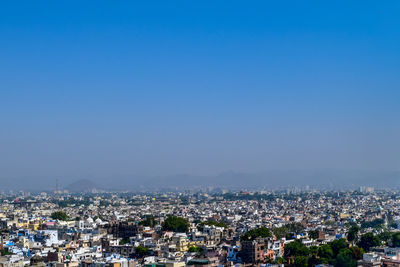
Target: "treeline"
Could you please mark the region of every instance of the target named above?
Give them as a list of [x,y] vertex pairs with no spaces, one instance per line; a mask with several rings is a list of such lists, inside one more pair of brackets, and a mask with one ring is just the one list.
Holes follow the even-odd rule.
[[140,221],[139,220],[139,225],[151,227],[153,227],[158,224],[157,223],[156,219],[152,216],[146,216],[144,220]]
[[56,220],[65,221],[69,220],[69,217],[65,212],[61,211],[55,211],[57,212],[53,212],[50,216],[52,219]]
[[299,223],[295,222],[297,223],[293,223],[287,224],[281,227],[276,227],[271,230],[265,227],[262,227],[250,230],[245,233],[241,236],[241,240],[253,240],[257,238],[258,237],[272,237],[273,234],[277,239],[285,238],[288,239],[295,239],[297,234],[301,234],[304,230],[304,226]]
[[188,232],[190,225],[190,223],[185,218],[174,216],[169,216],[162,224],[162,230],[167,231],[181,232],[182,233]]
[[382,232],[381,234],[375,235],[372,233],[366,233],[362,235],[354,241],[356,245],[352,245],[343,238],[318,247],[314,246],[308,248],[299,240],[293,241],[285,245],[285,253],[283,259],[277,259],[282,263],[289,263],[296,267],[304,267],[313,266],[317,264],[331,264],[336,267],[357,267],[357,260],[361,260],[363,254],[371,250],[371,248],[385,244],[394,247],[400,247],[400,232],[393,233],[387,232]]
[[[377,246],[386,245],[393,247],[400,247],[400,232],[393,233],[388,231],[383,231],[376,235],[371,232],[359,235],[360,227],[354,224],[349,229],[347,236],[347,240],[342,238],[320,246],[314,246],[308,247],[302,243],[302,241],[298,239],[291,241],[285,245],[284,254],[284,258],[278,258],[273,262],[281,264],[285,263],[295,267],[303,267],[314,266],[318,264],[329,264],[338,267],[356,267],[358,260],[362,259],[362,255]],[[245,233],[241,237],[241,241],[250,240],[254,240],[259,237],[264,238],[275,236],[279,239],[283,237],[290,237],[289,240],[294,238],[293,234],[298,234],[304,232],[304,227],[299,223],[292,223],[281,227],[270,229],[263,227],[253,229]],[[309,236],[315,240],[318,236],[318,231],[310,231]]]
[[272,235],[271,231],[267,228],[265,227],[262,227],[254,229],[248,231],[241,236],[241,239],[242,241],[247,240],[253,240],[260,237],[262,238],[271,237]]
[[277,227],[272,229],[273,232],[277,239],[285,238],[287,239],[291,239],[296,238],[293,236],[301,233],[304,231],[304,227],[301,223],[295,222],[297,223],[293,223],[287,224],[281,227]]
[[382,219],[379,218],[375,219],[371,221],[365,221],[361,223],[361,228],[380,228],[384,226],[385,221]]
[[[357,260],[361,259],[364,252],[363,248],[354,245],[352,246],[344,238],[319,246],[314,246],[308,247],[298,239],[291,241],[285,245],[284,254],[284,258],[278,258],[273,262],[280,264],[285,263],[295,267],[303,267],[314,266],[318,264],[330,264],[334,266],[349,267],[357,267]],[[245,233],[241,237],[241,241],[249,240],[253,240],[259,237],[264,238],[274,235],[278,238],[290,236],[292,240],[294,234],[298,234],[304,231],[304,227],[299,223],[292,223],[281,227],[270,229],[263,227],[253,229]],[[316,230],[313,235],[317,234]]]
[[357,260],[361,259],[364,252],[363,249],[356,246],[350,246],[346,240],[342,238],[343,239],[336,240],[318,247],[316,246],[307,247],[299,240],[293,241],[285,245],[284,258],[279,258],[275,261],[278,263],[288,263],[295,267],[303,267],[314,266],[318,264],[330,264],[336,267],[357,267]]
[[383,245],[386,245],[392,247],[400,247],[400,232],[396,232],[394,233],[386,231],[384,231],[376,235],[371,232],[361,235],[358,239],[358,236],[353,242],[355,243],[366,251],[370,251],[371,248]]
[[82,199],[72,198],[70,198],[63,200],[58,201],[57,203],[60,208],[64,208],[70,206],[88,206],[93,203],[92,202],[89,197],[86,197]]

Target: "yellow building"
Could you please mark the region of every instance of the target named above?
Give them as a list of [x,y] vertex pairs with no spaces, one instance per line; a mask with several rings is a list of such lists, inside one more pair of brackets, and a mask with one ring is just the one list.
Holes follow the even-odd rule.
[[176,246],[176,250],[182,252],[187,251],[189,248],[189,243],[185,234],[176,234],[172,237],[172,241]]

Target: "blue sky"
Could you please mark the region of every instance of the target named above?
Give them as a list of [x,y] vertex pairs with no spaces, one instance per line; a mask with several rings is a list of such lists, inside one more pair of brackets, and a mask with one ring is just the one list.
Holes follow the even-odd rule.
[[10,1],[0,4],[0,161],[1,177],[44,177],[61,176],[72,177],[126,175],[169,175],[177,173],[212,174],[229,170],[249,172],[273,169],[317,169],[321,168],[348,169],[398,170],[400,161],[399,123],[400,107],[400,1],[119,1]]

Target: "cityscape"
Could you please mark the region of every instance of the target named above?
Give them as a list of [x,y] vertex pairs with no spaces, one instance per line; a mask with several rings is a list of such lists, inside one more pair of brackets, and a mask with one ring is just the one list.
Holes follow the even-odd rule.
[[28,192],[2,193],[1,198],[0,226],[2,239],[0,264],[4,266],[117,266],[125,267],[138,266],[336,266],[399,266],[400,259],[400,196],[398,191],[376,190],[372,187],[361,187],[357,191],[321,191],[309,189],[262,191],[229,191],[220,189],[130,193],[126,192],[98,192],[94,189],[78,194],[59,189],[55,191],[32,194]]
[[400,267],[400,0],[275,1],[201,0],[108,1],[104,0],[15,0],[0,2],[0,267]]

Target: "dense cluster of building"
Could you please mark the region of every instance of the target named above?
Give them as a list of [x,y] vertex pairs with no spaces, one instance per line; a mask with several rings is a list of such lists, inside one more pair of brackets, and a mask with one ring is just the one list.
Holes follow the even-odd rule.
[[[308,266],[299,264],[286,248],[293,247],[290,243],[297,242],[307,248],[320,247],[336,240],[345,239],[349,247],[353,247],[363,234],[371,232],[374,237],[386,233],[392,235],[398,231],[400,222],[400,198],[397,192],[368,190],[361,192],[352,191],[330,192],[307,191],[298,193],[282,192],[222,192],[214,193],[192,192],[150,193],[98,193],[72,194],[57,192],[53,194],[44,193],[33,195],[22,192],[2,195],[0,209],[1,251],[0,266],[91,266],[131,267],[136,266],[157,267],[200,266]],[[389,239],[369,246],[357,259],[357,266],[400,266],[400,250]],[[349,238],[350,227],[359,227],[355,237]],[[318,264],[324,266],[334,265],[334,261]]]

